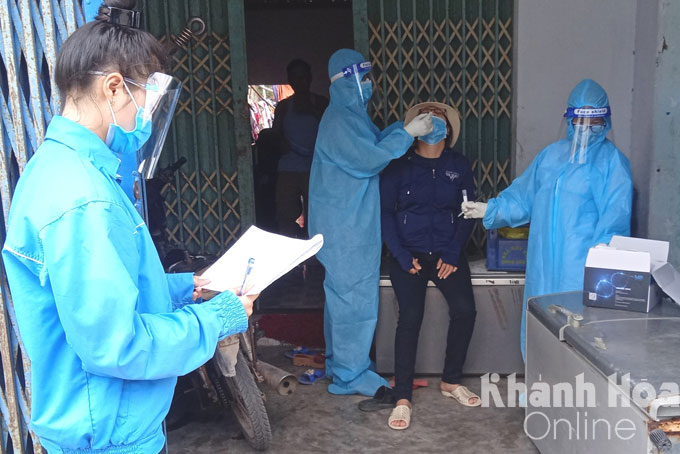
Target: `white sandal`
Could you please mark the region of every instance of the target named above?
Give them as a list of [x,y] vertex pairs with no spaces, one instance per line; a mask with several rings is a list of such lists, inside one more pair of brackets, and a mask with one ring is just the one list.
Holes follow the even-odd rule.
[[[450,392],[448,391],[440,390],[442,395],[446,397],[452,398],[461,404],[468,407],[477,407],[481,405],[481,399],[477,395],[470,391],[466,386],[460,385],[454,390]],[[477,399],[476,403],[470,404],[470,400],[475,398]]]
[[[388,420],[388,425],[391,429],[396,430],[404,430],[408,428],[410,424],[411,413],[412,411],[410,407],[406,405],[397,405],[392,411],[390,416]],[[403,421],[406,423],[405,426],[394,426],[393,423],[397,421]]]

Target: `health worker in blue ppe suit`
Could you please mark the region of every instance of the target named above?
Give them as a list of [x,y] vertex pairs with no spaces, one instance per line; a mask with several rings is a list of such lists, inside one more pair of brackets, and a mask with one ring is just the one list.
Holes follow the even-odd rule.
[[633,185],[630,162],[606,136],[612,126],[608,96],[603,88],[593,80],[585,79],[574,88],[569,97],[565,116],[567,137],[552,144],[539,153],[528,168],[506,189],[486,203],[464,202],[461,207],[467,218],[483,218],[484,228],[491,229],[507,226],[519,226],[530,222],[524,301],[521,331],[521,350],[525,358],[526,303],[528,299],[535,296],[561,292],[582,290],[586,257],[589,248],[600,243],[608,243],[613,235],[629,236],[632,207]]
[[433,129],[431,114],[421,114],[405,128],[401,122],[394,123],[381,132],[371,121],[366,109],[372,95],[373,83],[370,79],[371,64],[357,51],[346,49],[335,51],[329,61],[330,103],[323,116],[319,128],[310,176],[309,236],[319,233],[324,235],[324,245],[317,256],[326,269],[324,329],[326,348],[326,374],[334,380],[327,390],[334,394],[360,394],[372,396],[380,386],[387,386],[387,382],[372,370],[369,354],[377,320],[381,243],[379,181],[379,173],[390,161],[403,155],[408,149],[416,136],[426,135]]
[[[120,185],[120,163],[144,148],[147,159],[160,149],[180,84],[161,72],[167,60],[163,47],[151,34],[138,29],[139,17],[134,0],[106,0],[95,20],[77,29],[64,43],[56,62],[55,81],[65,100],[63,111],[50,121],[43,143],[26,165],[14,192],[2,254],[23,346],[31,362],[31,427],[49,453],[125,453],[158,454],[166,442],[161,426],[170,406],[177,377],[192,371],[212,357],[219,339],[246,330],[254,299],[225,292],[202,304],[192,303],[200,297],[202,282],[190,274],[165,275],[145,222]],[[144,175],[149,164],[140,162],[136,169]]]

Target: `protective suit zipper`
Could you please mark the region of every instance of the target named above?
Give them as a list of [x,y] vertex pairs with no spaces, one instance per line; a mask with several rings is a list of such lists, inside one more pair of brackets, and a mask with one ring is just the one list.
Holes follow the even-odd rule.
[[[553,254],[556,247],[556,235],[557,209],[559,205],[559,201],[560,185],[562,179],[566,171],[562,171],[558,177],[556,181],[554,192],[554,199],[552,217],[552,227],[551,231],[552,249]],[[557,272],[557,267],[553,271],[553,280]]]

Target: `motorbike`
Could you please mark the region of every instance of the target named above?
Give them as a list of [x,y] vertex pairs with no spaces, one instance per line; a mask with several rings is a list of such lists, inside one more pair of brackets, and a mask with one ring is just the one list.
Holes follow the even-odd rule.
[[[168,429],[172,430],[180,426],[186,411],[187,401],[191,406],[198,402],[201,410],[216,409],[224,411],[231,410],[246,440],[255,450],[267,450],[271,441],[271,430],[268,415],[264,404],[265,396],[257,385],[265,380],[257,368],[256,344],[254,338],[255,327],[251,321],[247,332],[227,337],[219,342],[214,356],[207,363],[184,377],[180,377],[169,416]],[[172,244],[168,237],[164,195],[164,188],[173,181],[175,173],[186,163],[186,158],[182,158],[173,164],[159,170],[154,178],[146,181],[145,188],[147,203],[149,230],[166,272],[170,273],[191,272],[201,272],[217,259],[211,256],[193,254],[179,244]]]

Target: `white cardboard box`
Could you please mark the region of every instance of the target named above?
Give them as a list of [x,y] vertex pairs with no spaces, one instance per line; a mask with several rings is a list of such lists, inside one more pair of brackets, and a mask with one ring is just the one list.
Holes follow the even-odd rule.
[[662,290],[677,302],[680,302],[680,275],[668,262],[669,242],[618,236],[614,236],[608,246],[599,246],[590,248],[587,258],[584,276],[584,304],[590,306],[645,312],[649,312],[660,300]]

